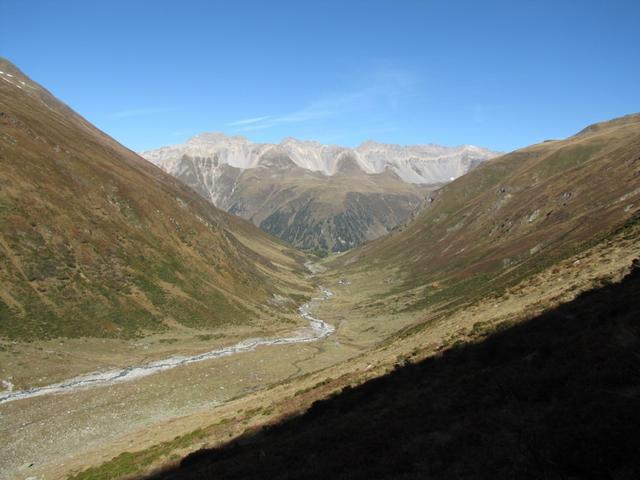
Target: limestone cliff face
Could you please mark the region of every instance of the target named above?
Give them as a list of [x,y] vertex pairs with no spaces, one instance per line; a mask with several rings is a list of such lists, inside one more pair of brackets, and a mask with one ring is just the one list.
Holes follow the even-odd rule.
[[254,144],[243,137],[229,137],[217,132],[197,135],[183,145],[171,146],[141,153],[144,157],[193,188],[219,208],[248,219],[265,230],[301,248],[322,252],[347,250],[384,234],[404,223],[421,204],[426,193],[462,175],[483,161],[494,156],[494,152],[474,146],[444,147],[436,145],[404,146],[381,144],[369,141],[354,149],[288,138],[278,145]]

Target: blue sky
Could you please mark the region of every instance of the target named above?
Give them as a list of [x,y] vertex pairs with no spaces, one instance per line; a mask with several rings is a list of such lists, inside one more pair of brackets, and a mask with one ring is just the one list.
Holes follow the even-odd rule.
[[136,151],[181,142],[194,134],[213,130],[246,136],[254,141],[277,142],[288,136],[354,146],[366,139],[405,144],[434,142],[449,145],[469,143],[506,151],[547,139],[569,136],[588,124],[640,110],[640,2],[636,0],[515,1],[381,1],[139,1],[51,1],[47,2],[0,0],[0,53],[104,131]]

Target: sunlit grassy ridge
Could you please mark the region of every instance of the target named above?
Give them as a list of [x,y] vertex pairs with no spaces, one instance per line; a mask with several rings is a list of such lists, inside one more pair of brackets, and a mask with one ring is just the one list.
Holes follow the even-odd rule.
[[3,71],[12,73],[17,85],[2,81],[0,93],[0,337],[22,340],[89,336],[126,338],[167,329],[170,322],[198,328],[250,322],[273,294],[302,293],[308,288],[302,276],[302,257],[251,225],[216,209],[197,194],[94,128],[7,62],[0,62]]
[[346,275],[359,273],[377,275],[381,272],[393,281],[377,295],[382,301],[390,295],[402,297],[404,308],[418,310],[448,302],[459,302],[511,285],[602,238],[625,223],[634,221],[640,208],[640,114],[600,124],[566,140],[547,142],[520,150],[489,161],[435,193],[415,220],[402,231],[382,238],[336,259],[331,265]]

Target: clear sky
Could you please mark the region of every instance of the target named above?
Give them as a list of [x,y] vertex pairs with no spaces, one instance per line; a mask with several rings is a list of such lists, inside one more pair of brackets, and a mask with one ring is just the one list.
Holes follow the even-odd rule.
[[475,144],[505,151],[547,139],[569,136],[588,124],[640,110],[640,0],[470,1],[351,0],[333,1],[194,1],[108,0],[56,1],[0,0],[0,53],[88,119],[132,149],[139,150],[182,142],[194,134],[213,130],[244,135],[257,142],[277,142],[288,136],[354,146],[367,138],[392,143]]

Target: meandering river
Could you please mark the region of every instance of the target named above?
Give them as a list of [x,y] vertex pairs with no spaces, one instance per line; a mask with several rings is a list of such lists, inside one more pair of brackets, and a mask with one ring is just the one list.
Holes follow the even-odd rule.
[[[322,295],[300,306],[298,310],[301,317],[309,322],[309,325],[288,337],[247,339],[233,345],[191,356],[175,356],[137,366],[130,366],[126,368],[94,372],[75,377],[68,380],[50,385],[19,391],[5,391],[0,393],[0,404],[23,399],[52,394],[68,393],[77,390],[111,385],[120,382],[128,381],[180,366],[255,350],[258,346],[282,345],[317,341],[333,333],[335,328],[322,320],[315,317],[310,313],[313,302],[324,301],[334,296],[334,293],[324,287],[320,287]],[[310,265],[306,265],[311,272],[315,273]]]

